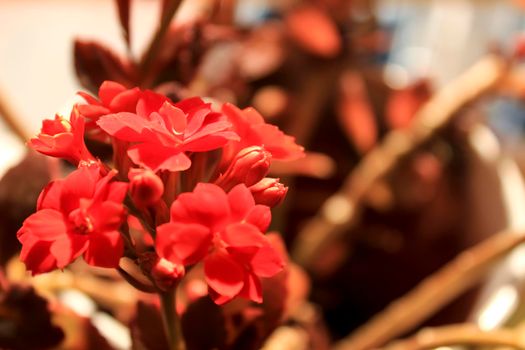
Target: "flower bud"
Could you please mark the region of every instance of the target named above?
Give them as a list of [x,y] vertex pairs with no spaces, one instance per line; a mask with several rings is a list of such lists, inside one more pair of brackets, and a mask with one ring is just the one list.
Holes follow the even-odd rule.
[[159,201],[164,191],[164,186],[162,181],[152,170],[135,169],[131,169],[128,175],[130,182],[130,194],[135,204],[140,207],[150,206]]
[[179,280],[185,275],[185,267],[181,264],[177,264],[163,258],[159,258],[154,265],[151,270],[151,276],[157,287],[162,290],[166,291],[174,287]]
[[235,156],[226,171],[216,182],[216,184],[222,187],[225,191],[229,191],[235,186],[239,184],[244,184],[248,187],[257,183],[266,176],[269,170],[272,155],[261,146],[252,146],[243,149]]
[[254,185],[250,186],[249,188],[253,196],[256,203],[264,205],[271,207],[275,207],[283,201],[288,191],[288,187],[279,182],[279,179],[271,178],[264,178]]

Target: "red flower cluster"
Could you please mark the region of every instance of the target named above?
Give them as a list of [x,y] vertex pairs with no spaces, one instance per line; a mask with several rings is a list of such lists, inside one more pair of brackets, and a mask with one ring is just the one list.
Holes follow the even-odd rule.
[[92,167],[82,167],[72,173],[65,180],[57,180],[49,184],[40,195],[37,206],[37,212],[26,219],[18,233],[18,238],[23,245],[20,258],[34,274],[45,272],[58,268],[63,268],[83,253],[85,261],[92,265],[104,267],[117,267],[123,252],[123,240],[118,230],[125,219],[125,210],[122,203],[127,190],[127,183],[111,181],[116,172],[101,176],[99,167]]
[[[34,149],[44,154],[65,159],[79,167],[66,178],[52,182],[44,189],[38,202],[36,213],[27,218],[17,235],[23,246],[21,258],[34,275],[66,266],[81,255],[90,265],[118,268],[120,258],[127,253],[140,264],[140,254],[158,256],[149,270],[142,268],[160,289],[172,288],[184,274],[184,269],[200,262],[204,264],[205,278],[215,303],[222,304],[238,296],[262,302],[260,277],[271,277],[283,269],[284,261],[264,235],[271,221],[270,207],[280,204],[288,189],[276,179],[266,177],[272,160],[290,160],[303,156],[303,149],[276,127],[265,123],[262,117],[253,109],[241,110],[227,103],[218,112],[211,105],[196,97],[174,103],[165,96],[136,88],[128,89],[114,82],[104,82],[99,91],[99,99],[82,93],[86,103],[75,106],[68,120],[56,115],[55,120],[45,120],[40,134],[29,142]],[[129,211],[140,220],[155,243],[140,251],[129,237],[127,221]],[[113,144],[113,170],[90,153],[84,142],[85,137]]]
[[227,194],[218,185],[200,183],[192,193],[181,194],[171,207],[171,221],[158,227],[156,244],[159,254],[166,259],[186,265],[191,265],[203,260],[206,280],[209,286],[213,291],[212,296],[217,303],[224,303],[239,295],[260,302],[262,302],[261,285],[257,277],[271,277],[283,268],[283,260],[264,235],[271,221],[271,215],[269,207],[262,205],[256,205],[251,192],[242,184],[236,186]]

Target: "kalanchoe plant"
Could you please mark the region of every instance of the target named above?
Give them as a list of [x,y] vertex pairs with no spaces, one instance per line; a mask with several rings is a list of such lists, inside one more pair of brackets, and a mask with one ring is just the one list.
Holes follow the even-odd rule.
[[[253,109],[241,110],[229,103],[217,110],[197,96],[175,103],[163,95],[148,90],[128,89],[118,83],[106,81],[100,88],[98,98],[81,93],[86,102],[74,106],[69,119],[60,116],[44,121],[41,133],[29,141],[30,146],[41,153],[66,160],[78,167],[64,179],[51,182],[41,193],[36,212],[27,218],[18,232],[18,238],[23,246],[20,258],[33,275],[64,268],[80,256],[90,265],[117,269],[134,286],[144,291],[154,291],[160,295],[168,339],[172,348],[183,347],[174,306],[175,290],[187,270],[202,262],[210,296],[216,304],[223,304],[239,296],[258,303],[262,302],[261,277],[272,277],[283,269],[285,260],[265,235],[271,220],[270,206],[280,204],[288,189],[276,179],[266,177],[272,159],[293,160],[303,156],[303,149],[276,127],[265,123],[262,117]],[[112,144],[114,162],[106,164],[92,154],[84,142],[85,137]],[[140,221],[150,239],[151,245],[139,248],[131,237],[127,223],[130,216]],[[125,257],[135,262],[151,283],[147,286],[131,272],[125,271],[118,262]]]

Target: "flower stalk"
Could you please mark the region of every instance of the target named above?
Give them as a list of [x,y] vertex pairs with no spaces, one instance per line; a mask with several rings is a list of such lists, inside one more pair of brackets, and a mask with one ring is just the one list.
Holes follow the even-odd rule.
[[180,321],[176,311],[176,287],[170,290],[159,294],[161,305],[161,311],[164,328],[170,350],[186,350],[184,339],[182,333]]

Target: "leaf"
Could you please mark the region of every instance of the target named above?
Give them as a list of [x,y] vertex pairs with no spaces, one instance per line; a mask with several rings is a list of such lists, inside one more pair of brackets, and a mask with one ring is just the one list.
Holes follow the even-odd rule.
[[207,296],[198,299],[189,305],[186,311],[182,316],[182,329],[186,343],[188,349],[196,350],[221,349],[225,349],[226,335],[227,331],[225,327],[226,322],[224,317],[223,310],[218,306]]
[[172,0],[162,0],[161,9],[160,14],[159,23],[164,19],[168,17],[168,11],[170,11],[170,8]]
[[[9,170],[0,181],[0,210],[2,214],[0,217],[0,265],[4,265],[13,255],[19,251],[20,245],[16,237],[16,232],[22,225],[23,221],[35,211],[36,203],[39,195],[41,191],[50,179],[50,175],[45,157],[35,152],[29,152],[23,160],[17,165]],[[22,177],[25,181],[19,181]],[[31,173],[31,177],[26,175]]]
[[[247,305],[238,312],[229,312],[229,310],[224,310],[229,324],[236,326],[234,340],[228,349],[235,350],[253,350],[260,349],[274,330],[281,325],[297,305],[304,303],[308,294],[309,288],[309,281],[305,276],[304,272],[299,273],[300,268],[292,263],[288,262],[285,270],[270,278],[262,279],[263,297],[263,303],[260,305]],[[288,261],[285,245],[279,234],[275,233],[270,233],[266,235],[274,248]]]
[[116,0],[117,9],[120,23],[123,33],[124,39],[126,43],[128,48],[130,48],[131,33],[130,30],[130,8],[131,0]]
[[159,22],[161,25],[168,25],[171,21],[175,14],[178,8],[181,3],[181,0],[162,0]]
[[307,5],[297,8],[289,13],[285,20],[285,23],[290,36],[304,49],[313,54],[326,58],[331,58],[336,56],[341,52],[342,46],[342,38],[335,23],[327,13],[316,7]]
[[43,349],[53,347],[59,344],[64,338],[64,332],[59,328],[52,324],[47,301],[36,293],[32,287],[13,285],[0,298],[0,348],[17,349]]
[[269,75],[277,70],[283,63],[285,59],[285,47],[282,30],[276,24],[265,24],[253,30],[243,42],[240,50],[236,53],[238,56],[238,68],[242,76],[250,80],[254,80],[262,78]]
[[378,136],[378,132],[374,113],[370,104],[364,81],[360,75],[356,73],[345,73],[341,79],[342,92],[338,106],[337,114],[341,125],[347,137],[355,146],[360,153],[365,153],[376,144]]
[[126,59],[121,57],[110,49],[96,42],[88,41],[75,40],[74,47],[74,61],[76,73],[80,81],[81,85],[93,92],[96,93],[100,85],[106,80],[111,80],[122,84],[129,87],[136,85],[136,68]]
[[386,105],[386,120],[388,124],[392,129],[403,128],[409,126],[413,118],[422,105],[430,99],[431,95],[431,89],[427,80],[422,80],[412,85],[400,90],[395,90],[391,92]]
[[143,301],[139,301],[137,304],[136,313],[134,319],[131,321],[130,326],[132,341],[132,350],[159,350],[170,349],[167,343],[162,320],[159,308],[155,305],[151,303],[147,303]]

